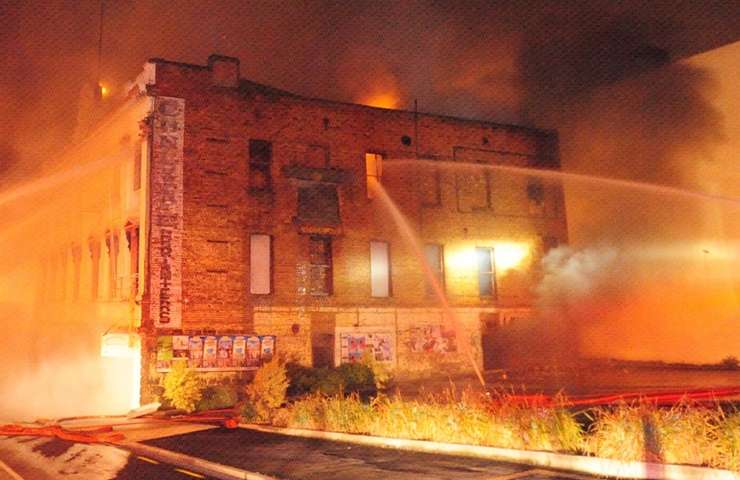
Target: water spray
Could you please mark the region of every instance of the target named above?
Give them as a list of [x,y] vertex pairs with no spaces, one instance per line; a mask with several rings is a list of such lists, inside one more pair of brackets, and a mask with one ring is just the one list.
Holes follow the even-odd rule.
[[379,182],[373,182],[370,187],[388,210],[402,235],[415,254],[442,307],[445,318],[451,322],[457,336],[461,340],[460,344],[466,355],[482,387],[486,391],[486,384],[481,371],[473,356],[469,342],[464,341],[463,331],[461,323],[451,306],[438,279],[426,261],[421,243],[411,228],[408,221]]

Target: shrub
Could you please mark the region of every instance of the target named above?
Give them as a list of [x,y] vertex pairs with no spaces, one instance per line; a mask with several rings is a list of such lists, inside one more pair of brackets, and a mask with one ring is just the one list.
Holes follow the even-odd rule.
[[252,382],[246,386],[245,390],[247,403],[251,404],[254,411],[253,419],[260,421],[269,421],[274,410],[278,408],[285,402],[287,389],[289,384],[287,378],[286,369],[283,363],[277,359],[273,360],[262,365],[257,371]]
[[209,385],[203,390],[202,397],[197,405],[197,410],[201,411],[205,410],[222,409],[229,408],[235,406],[238,400],[236,388],[230,385]]
[[720,366],[726,369],[735,370],[740,369],[740,361],[737,357],[733,356],[728,356],[721,360]]
[[174,407],[180,409],[190,412],[194,411],[203,394],[203,383],[196,373],[187,367],[186,363],[177,361],[173,364],[172,369],[164,376],[164,397],[169,400]]
[[327,396],[333,396],[345,393],[355,393],[372,394],[376,393],[375,380],[372,368],[362,363],[347,363],[335,368],[312,368],[290,363],[286,367],[290,383],[289,394],[293,397],[313,393],[320,393]]

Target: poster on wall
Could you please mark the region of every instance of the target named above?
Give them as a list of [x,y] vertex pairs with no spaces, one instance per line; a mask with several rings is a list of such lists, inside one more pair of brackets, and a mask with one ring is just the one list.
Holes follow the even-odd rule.
[[150,299],[150,315],[156,328],[181,328],[182,292],[182,243],[183,221],[183,149],[185,114],[185,100],[177,98],[158,96],[155,101],[152,128],[152,143],[150,164],[151,232],[149,247]]
[[217,360],[217,368],[228,368],[233,366],[232,363],[233,337],[229,336],[221,336],[218,341]]
[[417,353],[451,353],[457,351],[456,340],[456,336],[454,330],[447,330],[439,325],[426,325],[412,328],[410,332],[411,335],[410,346],[411,351]]
[[194,336],[189,338],[189,368],[202,368],[203,364],[203,341],[202,337],[198,336]]
[[238,368],[242,367],[246,367],[246,336],[235,336],[233,341],[232,360],[232,366]]
[[373,333],[349,332],[340,334],[340,363],[354,363],[363,361],[365,354],[371,355],[374,360],[380,362],[394,362],[394,346],[393,335],[390,333]]
[[272,360],[274,354],[275,336],[260,336],[261,344],[261,353],[260,358],[262,363],[268,362]]
[[217,364],[217,338],[214,336],[206,336],[203,343],[203,368],[216,368]]
[[171,368],[173,357],[173,340],[171,336],[163,336],[157,338],[156,365],[158,369]]
[[182,359],[187,360],[189,357],[189,337],[182,335],[176,335],[172,337],[173,353],[173,359]]
[[156,364],[157,371],[167,371],[171,369],[173,362],[178,360],[187,362],[188,367],[200,371],[226,371],[253,370],[273,358],[275,351],[276,337],[272,335],[261,336],[251,335],[222,335],[216,336],[192,335],[166,335],[157,337]]
[[261,351],[261,347],[260,338],[256,336],[249,336],[246,340],[246,366],[255,367],[260,366]]

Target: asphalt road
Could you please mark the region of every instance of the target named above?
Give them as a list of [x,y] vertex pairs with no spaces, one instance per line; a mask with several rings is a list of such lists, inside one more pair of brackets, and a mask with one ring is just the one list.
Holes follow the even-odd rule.
[[24,437],[0,437],[0,480],[54,480],[67,478],[77,480],[101,480],[105,479],[126,480],[188,480],[210,478],[199,474],[125,451],[115,447],[104,445],[85,445],[54,438]]
[[300,480],[394,479],[403,480],[433,479],[488,480],[542,480],[589,479],[593,477],[536,469],[531,466],[465,457],[438,455],[356,445],[330,441],[295,437],[261,432],[241,428],[232,430],[215,429],[147,441],[143,443],[247,470],[285,479]]

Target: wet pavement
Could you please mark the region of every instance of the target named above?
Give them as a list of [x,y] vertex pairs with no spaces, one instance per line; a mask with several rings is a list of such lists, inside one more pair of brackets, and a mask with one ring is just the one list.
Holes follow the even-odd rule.
[[136,455],[122,449],[106,445],[87,445],[54,438],[22,436],[20,437],[0,437],[0,480],[55,480],[59,479],[82,480],[100,480],[104,479],[127,480],[186,480],[195,478],[202,479],[210,478],[185,469],[160,462],[150,458]]
[[239,428],[234,430],[216,429],[146,441],[142,443],[219,463],[280,478],[298,480],[395,479],[403,480],[438,479],[482,480],[511,479],[536,480],[542,479],[555,480],[597,478],[547,470],[525,465],[466,457],[413,452],[323,440],[294,437]]

